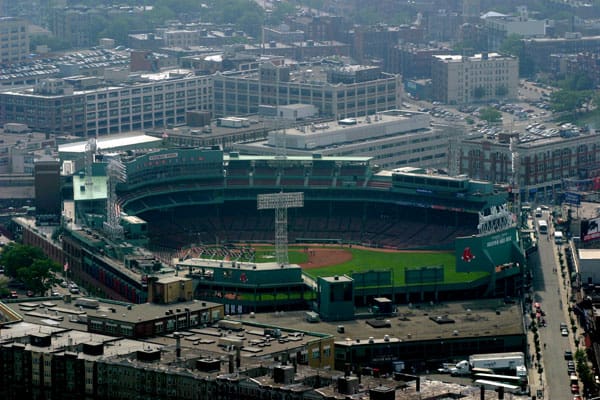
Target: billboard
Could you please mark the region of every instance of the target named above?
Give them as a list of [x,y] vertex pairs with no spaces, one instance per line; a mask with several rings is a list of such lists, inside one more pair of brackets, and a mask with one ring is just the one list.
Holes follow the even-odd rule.
[[510,228],[503,231],[486,235],[475,235],[468,237],[456,238],[455,243],[456,267],[457,272],[472,272],[476,271],[491,272],[496,266],[514,261],[514,252],[518,245],[517,233],[515,228]]
[[565,192],[564,195],[564,202],[568,204],[579,206],[581,202],[581,194],[570,192]]
[[600,217],[581,221],[580,230],[580,236],[582,241],[586,242],[600,238]]

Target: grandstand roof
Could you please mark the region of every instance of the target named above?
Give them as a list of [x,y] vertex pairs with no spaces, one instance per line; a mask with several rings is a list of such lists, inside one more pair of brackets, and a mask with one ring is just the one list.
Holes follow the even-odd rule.
[[[148,147],[156,147],[163,139],[151,136],[149,136],[140,132],[134,132],[122,135],[114,135],[96,138],[97,149],[104,152],[116,150],[123,150],[131,148]],[[81,141],[60,145],[59,148],[59,154],[66,153],[85,153],[86,147],[88,141]]]
[[[216,260],[197,258],[192,258],[178,262],[177,266],[186,267],[195,267],[202,268],[200,267],[213,268],[230,268],[250,270],[259,270],[263,271],[268,270],[279,270],[283,267],[278,263],[274,262],[262,263],[255,263],[234,261]],[[291,264],[284,267],[287,269],[297,269],[302,268],[296,264]]]
[[[374,157],[358,156],[328,156],[316,157],[313,155],[303,155],[301,156],[286,156],[285,159],[291,161],[300,161],[323,160],[335,161],[356,162],[366,162],[370,161]],[[248,161],[255,160],[259,161],[260,160],[268,161],[275,160],[281,160],[282,158],[278,156],[272,155],[246,155],[236,154],[234,155],[230,154],[224,154],[224,161],[235,160],[244,160]]]

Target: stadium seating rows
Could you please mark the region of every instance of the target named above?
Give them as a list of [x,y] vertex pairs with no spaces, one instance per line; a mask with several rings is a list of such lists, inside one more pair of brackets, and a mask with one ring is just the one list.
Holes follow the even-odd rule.
[[[429,223],[408,220],[402,217],[391,217],[383,215],[378,218],[369,218],[363,221],[362,217],[345,215],[332,217],[316,216],[306,216],[298,214],[288,217],[288,240],[292,243],[298,240],[307,239],[325,240],[330,239],[340,240],[346,243],[361,244],[370,246],[403,249],[428,247],[433,245],[440,246],[450,246],[456,237],[477,233],[473,227],[443,225],[435,222]],[[255,212],[254,214],[228,215],[211,215],[207,213],[175,217],[169,220],[157,217],[157,212],[150,217],[149,231],[151,239],[161,246],[176,249],[187,247],[191,244],[208,244],[232,242],[274,242],[274,220],[271,212]]]

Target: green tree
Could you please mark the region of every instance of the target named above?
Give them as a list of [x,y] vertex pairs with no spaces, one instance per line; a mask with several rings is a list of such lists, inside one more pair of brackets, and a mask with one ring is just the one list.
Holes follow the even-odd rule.
[[293,4],[286,2],[276,2],[270,17],[270,23],[277,24],[284,22],[285,17],[296,14],[296,8]]
[[55,277],[54,273],[60,271],[60,265],[50,259],[37,247],[15,243],[9,243],[0,255],[0,264],[4,265],[5,269],[5,274],[9,277],[20,280],[25,284],[27,288],[38,294],[42,294],[54,284]]
[[535,61],[525,50],[524,43],[521,36],[517,34],[510,34],[503,42],[500,48],[500,52],[503,53],[518,57],[519,61],[519,76],[533,76],[536,71],[536,66]]
[[8,288],[8,282],[9,282],[8,278],[4,277],[0,277],[0,298],[3,298],[8,297],[9,293],[10,295],[10,291]]
[[494,108],[490,107],[486,107],[480,111],[480,119],[484,120],[490,124],[499,123],[502,119],[502,115],[499,111]]
[[592,97],[592,93],[589,91],[580,91],[566,90],[562,90],[551,92],[550,99],[550,103],[551,107],[554,112],[574,112],[580,108],[583,104]]
[[0,264],[5,266],[5,275],[12,278],[18,278],[18,271],[23,268],[31,266],[35,260],[46,258],[40,248],[17,243],[10,243],[5,247],[3,252],[0,255]]
[[523,45],[521,39],[523,38],[517,34],[510,34],[505,38],[500,47],[500,51],[513,56],[518,57],[522,54],[523,49]]
[[55,272],[60,272],[60,265],[48,258],[43,258],[34,260],[30,267],[23,267],[18,270],[18,277],[25,283],[26,287],[33,291],[34,293],[42,295],[56,283]]
[[52,51],[59,51],[68,49],[69,45],[66,41],[62,40],[50,35],[44,35],[39,34],[35,35],[31,35],[30,40],[30,51],[35,52],[37,46],[45,45]]
[[557,85],[562,88],[562,89],[576,91],[593,90],[594,86],[593,80],[587,75],[582,73],[577,73],[573,74],[570,74],[567,76]]

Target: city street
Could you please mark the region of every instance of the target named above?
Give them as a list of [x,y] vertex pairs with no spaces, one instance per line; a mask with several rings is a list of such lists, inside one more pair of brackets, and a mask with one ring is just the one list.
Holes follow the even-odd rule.
[[[539,384],[543,389],[544,399],[568,399],[573,398],[569,383],[569,376],[567,370],[567,362],[564,358],[564,352],[568,350],[575,351],[570,323],[568,317],[566,293],[560,275],[560,267],[557,261],[557,247],[554,243],[551,231],[546,235],[539,235],[538,252],[533,254],[530,259],[533,269],[533,301],[541,304],[542,309],[546,314],[547,326],[539,328],[540,340],[542,347],[542,363],[544,371],[540,379],[538,374],[532,385]],[[569,337],[561,336],[560,323],[566,323],[569,328]],[[535,354],[535,344],[530,342],[530,353]],[[532,387],[532,394],[535,394],[540,387]],[[549,219],[548,211],[544,211],[543,218]],[[537,374],[536,370],[531,373]]]

